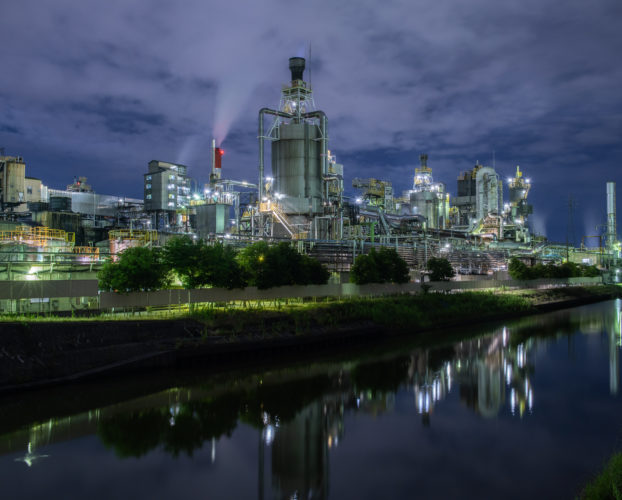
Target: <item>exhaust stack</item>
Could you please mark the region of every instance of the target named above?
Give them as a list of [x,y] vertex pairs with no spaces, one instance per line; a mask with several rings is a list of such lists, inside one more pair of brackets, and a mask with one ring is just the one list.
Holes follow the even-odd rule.
[[210,176],[210,182],[214,182],[217,180],[221,179],[222,163],[222,157],[224,154],[224,150],[216,146],[215,139],[212,139],[212,170]]
[[613,250],[616,243],[617,237],[616,204],[616,182],[607,182],[606,188],[607,190],[607,248],[610,252]]
[[305,67],[305,59],[301,57],[293,57],[289,59],[289,68],[291,72],[291,78],[292,82],[298,80],[303,80],[303,74]]

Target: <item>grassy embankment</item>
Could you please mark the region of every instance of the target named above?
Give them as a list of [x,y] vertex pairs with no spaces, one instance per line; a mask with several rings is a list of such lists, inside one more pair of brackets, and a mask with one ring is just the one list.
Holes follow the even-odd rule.
[[586,486],[580,494],[580,498],[584,500],[605,500],[609,499],[616,500],[622,499],[622,453],[615,453],[604,467],[603,471],[590,482]]
[[585,287],[568,287],[545,289],[506,290],[465,292],[454,294],[436,293],[375,297],[307,299],[284,299],[187,305],[176,305],[169,308],[156,308],[133,312],[96,314],[91,316],[17,315],[0,316],[0,322],[25,323],[49,322],[89,322],[169,320],[194,320],[203,325],[206,334],[239,334],[250,328],[253,333],[270,334],[288,333],[301,334],[313,328],[323,328],[328,329],[358,322],[372,323],[383,327],[407,328],[411,330],[422,330],[474,320],[480,321],[506,315],[522,315],[537,312],[539,306],[552,303],[583,300],[587,301],[595,297],[615,298],[622,297],[622,288],[611,285]]
[[303,334],[318,330],[328,330],[358,323],[369,323],[383,327],[413,330],[425,330],[430,328],[465,321],[495,317],[506,314],[527,313],[534,309],[530,299],[514,294],[495,294],[488,292],[469,292],[458,294],[431,294],[409,295],[369,298],[355,298],[338,301],[279,304],[271,307],[260,306],[234,310],[209,307],[196,307],[188,316],[204,325],[206,334],[233,335],[250,332],[264,336],[274,334]]

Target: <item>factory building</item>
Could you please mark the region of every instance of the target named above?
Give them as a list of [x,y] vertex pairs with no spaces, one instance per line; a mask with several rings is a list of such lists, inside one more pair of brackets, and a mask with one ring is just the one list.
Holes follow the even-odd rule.
[[172,227],[183,227],[187,224],[188,212],[181,213],[189,207],[191,195],[190,190],[190,180],[187,176],[187,169],[185,165],[155,160],[151,160],[148,165],[148,171],[144,176],[144,210],[153,215],[155,221],[152,226],[156,229],[168,229]]
[[178,209],[182,209],[188,206],[190,195],[189,181],[187,177],[187,167],[184,165],[161,161],[153,160],[148,163],[148,173],[144,174],[144,207],[147,212],[165,211],[174,212]]
[[[289,58],[290,82],[283,86],[278,109],[262,108],[259,113],[259,221],[253,226],[261,228],[263,235],[278,235],[302,238],[311,235],[316,238],[340,239],[342,232],[341,208],[343,185],[343,166],[332,160],[328,148],[327,117],[323,111],[316,110],[311,87],[303,78],[305,59],[300,57]],[[266,176],[264,172],[264,141],[271,141],[271,176]],[[265,115],[273,116],[273,121],[269,127],[265,127]]]
[[453,198],[453,204],[458,210],[456,225],[469,228],[473,228],[484,219],[492,214],[498,216],[502,214],[503,208],[503,184],[499,176],[493,168],[484,166],[477,163],[473,169],[460,174],[457,181],[457,196]]
[[[304,80],[305,60],[299,57],[289,58],[290,79],[281,89],[279,105],[274,109],[262,108],[258,113],[259,168],[257,184],[228,179],[223,174],[223,149],[212,140],[210,183],[192,193],[186,165],[155,160],[149,162],[144,178],[143,201],[95,193],[85,177],[77,178],[63,190],[49,189],[37,179],[26,177],[23,158],[0,156],[0,204],[7,222],[46,226],[50,230],[62,230],[66,235],[67,253],[82,245],[117,253],[130,246],[158,244],[177,233],[208,240],[234,239],[239,247],[261,239],[293,239],[298,250],[313,255],[335,272],[349,271],[356,256],[380,245],[395,248],[413,270],[424,270],[430,257],[446,257],[461,274],[491,274],[504,271],[511,254],[542,261],[571,259],[574,252],[560,246],[533,244],[527,222],[534,208],[527,202],[532,183],[517,166],[515,176],[507,180],[508,198],[504,204],[503,183],[495,168],[476,163],[474,167],[458,176],[456,196],[451,199],[444,183],[435,181],[426,154],[420,155],[410,189],[397,199],[391,181],[374,178],[355,178],[352,185],[361,192],[351,199],[344,196],[344,168],[328,148],[328,117],[315,106],[311,85]],[[615,183],[607,183],[607,254],[619,254],[615,208]],[[7,245],[15,235],[30,234],[29,230],[10,227],[5,239]],[[582,261],[600,254],[587,251]],[[155,230],[165,233],[161,241]],[[263,163],[269,154],[268,167]]]
[[411,214],[420,215],[426,218],[427,228],[434,229],[443,229],[448,227],[449,209],[449,194],[447,194],[443,183],[433,181],[432,170],[427,164],[428,157],[426,153],[420,156],[420,167],[416,167],[414,176],[412,189],[403,196],[409,201]]

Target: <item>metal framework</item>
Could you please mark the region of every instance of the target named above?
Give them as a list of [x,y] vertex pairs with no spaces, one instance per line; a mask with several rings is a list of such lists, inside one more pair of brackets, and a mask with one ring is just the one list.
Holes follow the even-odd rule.
[[56,243],[72,246],[75,244],[75,233],[67,232],[63,230],[50,228],[41,226],[34,227],[26,226],[19,226],[15,229],[11,230],[0,231],[0,244],[13,244],[17,243],[40,247],[46,247],[51,244]]

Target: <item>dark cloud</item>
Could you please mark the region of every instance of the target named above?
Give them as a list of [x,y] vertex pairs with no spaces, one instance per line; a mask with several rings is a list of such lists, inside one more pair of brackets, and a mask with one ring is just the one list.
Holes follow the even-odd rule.
[[11,125],[5,124],[1,124],[0,122],[0,132],[4,132],[10,134],[21,134],[20,130],[16,127]]
[[110,168],[105,175],[93,170],[98,161],[111,164],[122,154],[136,175],[135,187],[127,183],[127,195],[141,196],[141,177],[150,158],[184,161],[201,181],[210,141],[215,135],[227,150],[226,169],[232,178],[257,178],[256,114],[262,106],[277,107],[280,85],[288,81],[287,58],[312,48],[311,76],[317,106],[328,114],[332,152],[345,163],[347,185],[352,177],[390,177],[398,194],[411,185],[411,174],[421,152],[428,152],[435,177],[455,192],[455,177],[478,160],[490,164],[494,150],[497,168],[505,178],[519,164],[534,181],[532,193],[536,210],[553,238],[563,239],[553,198],[565,199],[570,192],[582,199],[583,210],[601,216],[606,180],[618,180],[622,153],[622,67],[617,63],[622,46],[619,24],[622,6],[617,0],[550,0],[392,1],[381,4],[365,1],[294,3],[275,0],[242,6],[229,2],[190,0],[182,6],[175,2],[90,2],[23,0],[3,8],[4,28],[0,36],[4,78],[0,98],[4,113],[0,144],[25,158],[29,169],[64,170],[62,159],[71,153],[101,191],[117,192],[116,175],[127,175],[128,165]]

